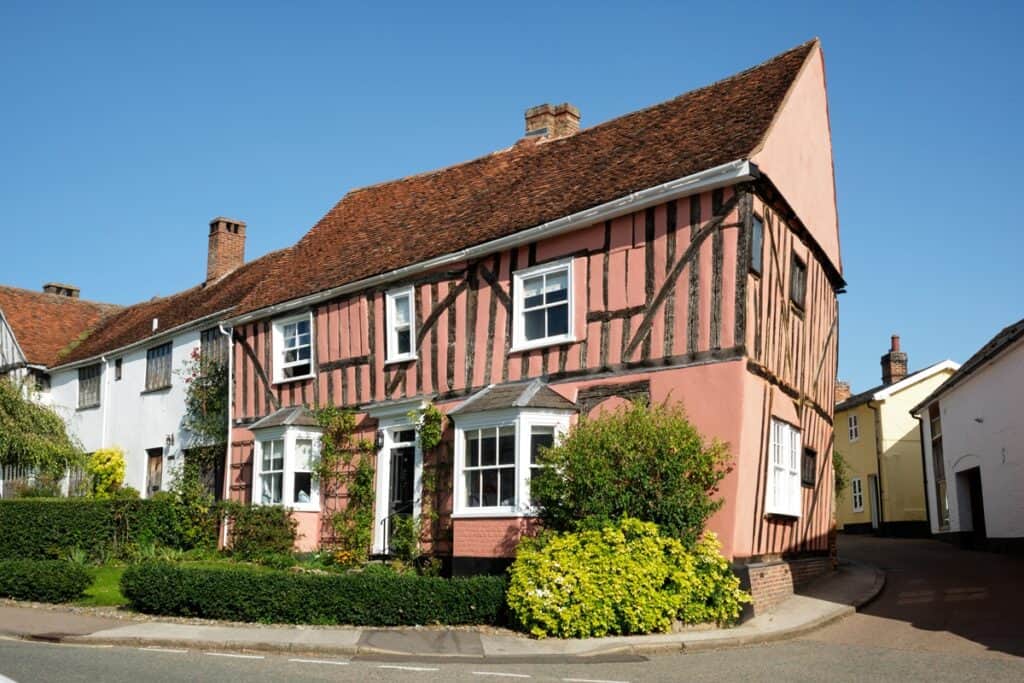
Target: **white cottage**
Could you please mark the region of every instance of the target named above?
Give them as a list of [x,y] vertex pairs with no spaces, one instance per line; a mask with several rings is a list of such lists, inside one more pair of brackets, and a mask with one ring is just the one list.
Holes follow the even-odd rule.
[[920,419],[929,517],[932,534],[970,546],[995,549],[1024,549],[1024,319],[1005,328],[977,352],[953,375],[911,412]]

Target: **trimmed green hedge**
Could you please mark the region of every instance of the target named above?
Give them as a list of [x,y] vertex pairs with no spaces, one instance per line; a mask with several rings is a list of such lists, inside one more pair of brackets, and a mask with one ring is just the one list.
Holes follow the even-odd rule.
[[[183,513],[170,496],[152,500],[126,499],[99,500],[91,499],[20,499],[0,501],[0,559],[53,559],[63,557],[74,548],[79,548],[91,558],[101,557],[114,546],[147,543],[176,548],[187,549],[194,545],[185,535],[186,520],[181,517]],[[216,538],[217,514],[210,514],[208,537],[212,543]]]
[[92,574],[84,567],[69,562],[54,560],[0,560],[0,597],[55,603],[67,602],[81,596],[93,581]]
[[370,570],[346,574],[302,574],[245,567],[201,568],[155,562],[128,567],[121,579],[121,590],[134,609],[145,613],[267,623],[342,624],[366,626],[389,626],[431,624],[499,624],[505,621],[505,581],[504,577],[488,576],[448,579]]

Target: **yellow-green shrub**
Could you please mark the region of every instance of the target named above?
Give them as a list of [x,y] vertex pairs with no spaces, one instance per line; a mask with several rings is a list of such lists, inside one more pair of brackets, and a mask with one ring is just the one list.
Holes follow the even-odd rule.
[[566,533],[552,533],[522,543],[512,567],[507,599],[514,624],[535,636],[583,637],[668,631],[675,619],[690,623],[709,621],[728,623],[738,618],[742,603],[749,600],[718,551],[718,543],[713,534],[706,534],[691,554],[678,539],[661,536],[656,524],[628,518],[597,529]]
[[125,462],[124,455],[121,449],[113,447],[96,450],[90,455],[86,464],[86,471],[90,475],[92,483],[92,492],[94,497],[102,499],[111,497],[123,484],[125,476]]

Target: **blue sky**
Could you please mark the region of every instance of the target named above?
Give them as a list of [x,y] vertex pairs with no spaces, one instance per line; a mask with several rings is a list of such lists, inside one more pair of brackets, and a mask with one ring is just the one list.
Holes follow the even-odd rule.
[[190,287],[204,278],[208,219],[221,214],[247,220],[249,258],[293,243],[349,189],[461,161],[507,146],[521,135],[523,109],[544,102],[570,101],[581,108],[585,126],[673,97],[764,60],[814,36],[822,37],[826,58],[847,293],[841,300],[840,374],[860,390],[879,382],[878,360],[897,331],[915,369],[948,357],[961,362],[1001,327],[1024,316],[1017,263],[1024,243],[1017,220],[1024,47],[1017,34],[1024,20],[1020,4],[852,3],[846,8],[818,3],[714,3],[509,3],[501,10],[483,3],[346,6],[342,3],[175,3],[175,8],[142,8],[145,4],[7,2],[0,5],[0,214],[4,256],[0,282],[35,289],[50,279],[75,283],[89,299],[128,303]]

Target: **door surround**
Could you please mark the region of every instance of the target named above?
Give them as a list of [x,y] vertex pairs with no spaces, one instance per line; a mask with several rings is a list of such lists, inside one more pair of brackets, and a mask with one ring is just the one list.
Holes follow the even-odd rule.
[[[396,433],[416,428],[409,416],[410,411],[422,410],[428,403],[420,398],[410,401],[401,401],[375,407],[367,410],[367,415],[378,420],[378,432],[381,445],[376,457],[374,520],[372,548],[372,554],[381,555],[389,552],[386,521],[390,514],[391,458],[391,450],[395,447],[408,447],[408,441],[396,442]],[[417,434],[414,444],[413,518],[418,520],[422,511],[422,485],[423,455]]]

